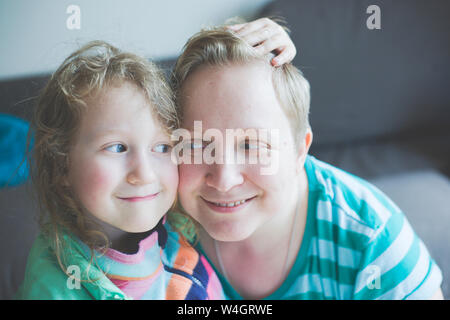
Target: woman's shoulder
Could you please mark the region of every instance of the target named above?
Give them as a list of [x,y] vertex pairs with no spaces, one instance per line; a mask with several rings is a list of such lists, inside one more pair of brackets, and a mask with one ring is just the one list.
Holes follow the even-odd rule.
[[306,167],[311,188],[316,196],[314,199],[317,204],[317,212],[322,220],[327,220],[344,229],[365,229],[363,233],[368,233],[375,234],[385,227],[387,222],[394,216],[402,213],[398,207],[391,199],[375,186],[369,182],[348,172],[309,156]]

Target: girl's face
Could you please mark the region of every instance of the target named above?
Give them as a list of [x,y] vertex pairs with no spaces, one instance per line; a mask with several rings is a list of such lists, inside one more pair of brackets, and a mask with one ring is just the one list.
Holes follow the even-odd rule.
[[83,116],[78,134],[69,154],[70,163],[69,168],[68,183],[87,212],[100,221],[123,231],[134,233],[143,232],[153,229],[175,201],[178,182],[177,166],[170,160],[171,140],[151,114],[151,107],[142,92],[134,85],[128,82],[123,82],[116,86],[110,86],[88,102],[88,107]]
[[[194,121],[201,121],[203,131],[214,129],[226,137],[227,130],[265,129],[271,133],[278,132],[278,139],[275,135],[269,140],[264,135],[235,142],[235,150],[248,156],[258,151],[262,154],[270,154],[270,161],[278,164],[270,174],[262,174],[262,164],[251,164],[249,161],[243,164],[226,160],[228,150],[222,151],[223,163],[181,164],[179,168],[180,177],[179,198],[184,209],[203,226],[212,238],[222,241],[237,241],[244,240],[258,230],[263,231],[265,227],[274,229],[279,221],[283,220],[295,206],[299,197],[297,183],[303,164],[305,154],[296,148],[289,122],[278,101],[272,82],[271,74],[265,67],[258,64],[201,68],[190,75],[183,87],[183,127],[191,131],[195,129]],[[195,146],[210,143],[203,141],[194,141]]]

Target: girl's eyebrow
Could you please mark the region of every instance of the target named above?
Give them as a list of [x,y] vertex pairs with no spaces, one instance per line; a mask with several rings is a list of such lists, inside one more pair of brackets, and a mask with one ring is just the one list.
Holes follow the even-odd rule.
[[[92,140],[96,140],[110,136],[131,136],[136,134],[135,130],[128,129],[124,129],[119,127],[117,128],[105,128],[104,131],[101,127],[100,129],[90,133],[87,137],[87,139]],[[160,138],[166,138],[170,141],[170,137],[161,130],[156,130],[151,134],[153,139]]]
[[105,130],[96,130],[89,135],[90,138],[93,139],[97,139],[112,135],[124,135],[130,133],[123,130],[124,129],[112,128],[114,129],[109,128]]

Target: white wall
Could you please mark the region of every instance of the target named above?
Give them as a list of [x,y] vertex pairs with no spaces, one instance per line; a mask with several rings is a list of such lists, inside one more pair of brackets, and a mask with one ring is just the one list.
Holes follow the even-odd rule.
[[[250,19],[263,6],[272,0],[101,0],[0,0],[0,79],[18,77],[54,71],[57,67],[75,48],[87,41],[97,39],[106,40],[123,49],[156,59],[175,57],[189,37],[203,26],[223,23],[225,19],[237,15]],[[81,9],[80,29],[69,30],[65,23],[71,15],[65,12],[70,5],[77,5]]]

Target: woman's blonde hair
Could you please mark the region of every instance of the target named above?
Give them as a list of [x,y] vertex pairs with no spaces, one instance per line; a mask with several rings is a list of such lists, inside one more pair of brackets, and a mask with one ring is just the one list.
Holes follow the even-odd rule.
[[243,64],[261,61],[272,70],[272,82],[280,104],[287,117],[290,122],[292,131],[296,142],[299,144],[309,126],[310,90],[309,82],[303,76],[302,72],[289,62],[279,67],[272,67],[269,62],[273,55],[266,56],[262,56],[245,41],[232,32],[222,26],[205,29],[196,34],[187,41],[180,56],[177,61],[172,75],[171,82],[175,95],[179,119],[183,118],[182,97],[182,93],[183,85],[190,75],[196,71],[199,67],[206,66],[220,67],[235,64]]
[[73,143],[89,98],[111,85],[126,81],[131,82],[144,93],[149,102],[152,112],[168,133],[178,126],[178,122],[172,92],[163,72],[152,63],[145,59],[131,53],[121,51],[117,48],[103,41],[94,41],[88,43],[70,55],[55,72],[40,95],[31,126],[31,132],[34,137],[34,143],[30,164],[33,182],[38,200],[40,216],[39,220],[42,231],[51,241],[60,266],[66,272],[64,260],[64,235],[69,232],[75,235],[91,249],[91,257],[94,257],[94,250],[108,248],[109,242],[107,237],[88,215],[84,214],[81,205],[66,182],[69,168],[69,152]]

